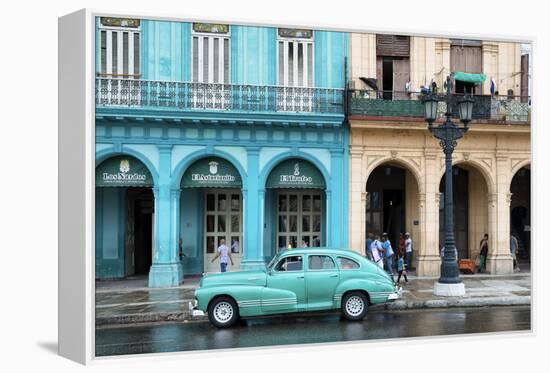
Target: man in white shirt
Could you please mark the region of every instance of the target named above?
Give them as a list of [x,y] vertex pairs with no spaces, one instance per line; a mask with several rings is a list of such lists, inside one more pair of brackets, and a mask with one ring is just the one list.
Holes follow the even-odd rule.
[[410,272],[411,268],[412,254],[412,250],[413,252],[412,245],[412,240],[410,237],[410,233],[406,231],[405,236],[405,251],[407,268]]
[[383,268],[383,256],[381,252],[382,248],[382,245],[380,241],[380,236],[376,235],[374,240],[371,245],[371,252],[373,257],[373,261],[381,268]]
[[220,260],[220,268],[221,272],[226,272],[227,270],[228,258],[231,262],[231,265],[235,265],[234,264],[229,248],[228,248],[225,243],[225,239],[221,239],[220,241],[220,245],[217,249],[217,253],[215,257],[213,258],[211,262],[214,262],[219,256]]

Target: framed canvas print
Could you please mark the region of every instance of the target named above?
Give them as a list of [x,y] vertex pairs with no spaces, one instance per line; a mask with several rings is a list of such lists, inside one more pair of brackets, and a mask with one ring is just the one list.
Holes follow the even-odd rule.
[[532,41],[493,37],[475,38],[456,35],[431,35],[328,28],[318,25],[261,24],[109,13],[83,10],[59,19],[60,61],[60,354],[82,362],[116,356],[341,342],[531,331],[531,106]]

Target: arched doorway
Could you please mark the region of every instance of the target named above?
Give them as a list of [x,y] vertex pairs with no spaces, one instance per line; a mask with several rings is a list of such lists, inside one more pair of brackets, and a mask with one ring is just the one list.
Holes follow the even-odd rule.
[[368,177],[366,187],[366,218],[365,222],[366,236],[387,233],[393,248],[397,252],[400,234],[409,232],[413,241],[413,257],[412,266],[415,267],[415,256],[419,253],[418,244],[415,250],[415,243],[420,244],[419,184],[414,174],[407,168],[396,162],[387,162],[375,168]]
[[154,212],[153,179],[148,167],[135,157],[124,155],[119,155],[107,159],[100,163],[96,168],[96,278],[119,278],[137,275],[148,275],[152,262],[154,233]]
[[230,269],[239,268],[243,253],[243,215],[242,178],[236,167],[226,159],[215,156],[200,158],[189,166],[182,176],[181,183],[180,208],[180,234],[183,244],[183,251],[186,256],[183,260],[184,273],[220,272],[219,262],[211,262],[223,240],[229,249],[236,266]]
[[[488,216],[488,192],[487,181],[481,172],[475,167],[466,163],[453,166],[453,181],[454,229],[455,243],[458,255],[458,259],[476,258],[479,254],[479,242],[483,238],[484,234],[489,233]],[[443,174],[440,183],[439,190],[441,194],[439,210],[439,248],[444,247],[445,229],[445,217],[444,204],[445,178]]]
[[266,181],[265,208],[264,244],[269,249],[263,252],[272,257],[279,249],[302,247],[320,247],[325,245],[326,239],[325,221],[326,201],[325,191],[326,185],[324,178],[318,168],[310,162],[300,158],[292,158],[281,162],[272,169]]
[[530,201],[531,203],[530,186],[531,176],[529,167],[523,167],[516,172],[512,179],[510,190],[512,194],[510,208],[510,233],[518,239],[519,249],[518,256],[520,260],[530,260],[530,254],[531,250],[530,243]]

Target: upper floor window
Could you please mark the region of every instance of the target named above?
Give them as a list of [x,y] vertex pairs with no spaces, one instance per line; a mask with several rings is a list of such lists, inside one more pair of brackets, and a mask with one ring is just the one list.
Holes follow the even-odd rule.
[[119,78],[140,78],[140,43],[141,23],[139,19],[118,18],[108,17],[100,17],[99,36],[99,49],[100,53],[99,70],[99,76]]
[[296,86],[309,87],[313,86],[314,67],[313,34],[313,30],[293,29],[278,28],[278,45],[277,49],[278,57],[278,81],[279,85],[288,86]]
[[221,24],[193,23],[192,44],[192,78],[193,82],[209,83],[229,83],[230,52],[230,38],[229,25]]

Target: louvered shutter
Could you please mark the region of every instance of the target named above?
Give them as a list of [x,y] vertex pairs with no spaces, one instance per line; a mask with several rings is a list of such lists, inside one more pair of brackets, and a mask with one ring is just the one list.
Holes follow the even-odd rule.
[[377,35],[376,40],[377,56],[409,57],[410,53],[410,36],[392,35]]

